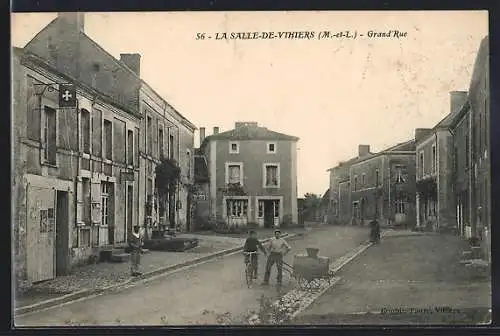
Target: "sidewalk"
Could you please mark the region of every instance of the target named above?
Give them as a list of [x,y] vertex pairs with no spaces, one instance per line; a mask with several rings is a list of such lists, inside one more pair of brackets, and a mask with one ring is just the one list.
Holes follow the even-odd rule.
[[454,236],[430,234],[399,234],[387,232],[380,245],[374,245],[345,269],[338,274],[342,278],[339,283],[327,292],[293,322],[299,324],[449,324],[478,323],[485,320],[491,304],[491,279],[472,279],[464,266],[459,264],[461,252],[466,249],[467,244]]
[[[80,267],[73,270],[72,274],[63,276],[36,284],[28,291],[14,300],[14,304],[15,308],[24,307],[39,303],[43,301],[62,297],[66,295],[88,289],[100,289],[120,284],[130,279],[130,266],[129,262],[117,263],[109,263],[105,262]],[[145,274],[154,271],[177,265],[191,262],[203,257],[208,257],[214,254],[240,247],[244,244],[244,239],[217,235],[206,236],[198,234],[179,234],[178,237],[195,237],[199,239],[198,246],[185,252],[174,252],[152,251],[141,256],[141,271]],[[260,239],[270,238],[270,234],[265,235],[261,234]]]

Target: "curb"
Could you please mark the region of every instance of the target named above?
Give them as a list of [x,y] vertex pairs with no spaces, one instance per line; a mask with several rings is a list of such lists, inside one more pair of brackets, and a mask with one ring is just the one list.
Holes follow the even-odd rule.
[[[140,277],[136,278],[131,278],[123,282],[105,287],[95,289],[86,289],[43,301],[27,306],[16,308],[13,315],[18,316],[42,310],[88,297],[100,295],[113,291],[131,287],[135,285],[146,281],[156,276],[158,276],[168,272],[175,271],[187,267],[210,261],[219,257],[230,255],[242,250],[243,246],[236,247],[224,250],[201,257],[181,263],[160,268],[144,274]],[[302,233],[292,234],[285,233],[281,236],[284,238],[291,238],[300,237]],[[262,243],[266,243],[273,238],[271,237],[261,240]]]

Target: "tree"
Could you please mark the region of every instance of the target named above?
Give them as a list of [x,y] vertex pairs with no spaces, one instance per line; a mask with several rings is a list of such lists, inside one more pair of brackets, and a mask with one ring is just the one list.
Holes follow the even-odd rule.
[[180,176],[181,170],[177,163],[174,159],[162,159],[160,163],[156,166],[155,171],[156,177],[155,182],[155,186],[157,190],[158,194],[158,199],[160,214],[162,216],[165,210],[165,205],[168,198],[172,199],[171,195],[172,196],[176,189],[177,185],[180,180]]
[[319,195],[312,193],[306,193],[304,196],[304,216],[306,219],[313,220],[315,219],[317,211],[319,210],[321,203],[321,198]]

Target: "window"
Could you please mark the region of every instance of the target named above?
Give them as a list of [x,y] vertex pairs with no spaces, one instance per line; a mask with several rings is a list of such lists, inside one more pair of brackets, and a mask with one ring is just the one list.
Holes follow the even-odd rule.
[[138,166],[139,166],[139,145],[140,133],[139,128],[136,127],[135,130],[135,142],[134,146],[135,158],[135,165]]
[[147,153],[148,155],[152,155],[152,135],[151,130],[152,122],[152,118],[148,116],[146,120],[146,134],[147,140],[146,138],[147,148]]
[[375,186],[378,186],[380,184],[380,180],[379,171],[378,168],[375,173]]
[[229,152],[232,154],[238,154],[239,152],[239,143],[237,142],[230,142],[229,147],[230,145]]
[[187,178],[190,178],[191,176],[191,154],[189,150],[186,151],[187,161]]
[[470,149],[469,144],[469,137],[467,134],[465,137],[465,167],[468,168],[469,166],[469,153]]
[[56,124],[56,110],[52,108],[45,106],[44,109],[45,114],[44,123],[44,158],[47,163],[56,165],[56,155],[57,151],[56,144],[57,135]]
[[337,208],[338,206],[336,201],[333,201],[332,210],[332,212],[333,216],[337,216],[338,214],[337,210],[338,210]]
[[82,136],[81,134],[82,144],[82,149],[83,153],[85,153],[90,154],[90,150],[91,128],[90,112],[82,108],[81,113],[81,128]]
[[82,190],[83,208],[82,219],[86,226],[91,224],[91,196],[90,191],[91,187],[91,183],[89,178],[82,178]]
[[127,133],[127,164],[129,165],[133,165],[134,161],[134,139],[133,132],[132,130],[128,130]]
[[248,200],[233,199],[229,199],[228,201],[227,199],[227,216],[230,217],[236,217],[238,218],[247,217],[248,211]]
[[109,202],[111,189],[110,183],[105,182],[101,182],[101,210],[102,208],[101,215],[101,225],[105,226],[109,224],[110,206]]
[[437,156],[436,145],[433,145],[432,148],[432,172],[435,173],[437,172]]
[[270,154],[276,153],[276,143],[268,143],[267,146],[267,153]]
[[164,157],[164,143],[163,128],[161,127],[159,127],[158,138],[159,145],[158,152],[159,150],[159,155],[160,159],[163,159]]
[[242,176],[241,172],[242,168],[242,165],[238,163],[228,163],[226,167],[226,183],[231,184],[235,184],[239,183],[240,185],[244,184],[242,182]]
[[365,184],[365,173],[362,174],[361,185],[364,186]]
[[105,159],[112,160],[112,122],[108,120],[104,120],[104,135],[103,139],[104,145],[103,143],[104,157]]
[[419,172],[421,177],[423,178],[424,176],[424,153],[422,152],[420,152],[419,157]]
[[277,164],[266,164],[264,165],[265,169],[265,175],[264,186],[267,187],[279,187],[280,183],[279,170],[279,165]]
[[355,191],[357,190],[358,178],[357,176],[354,177],[354,181],[353,190]]
[[263,217],[264,213],[264,201],[260,200],[258,202],[258,217],[261,218]]
[[396,167],[395,165],[396,175],[396,183],[403,183],[405,182],[405,178],[403,176],[403,167],[399,165],[397,165]]
[[399,199],[395,200],[395,213],[398,214],[404,214],[405,212],[405,201],[402,199]]
[[274,218],[279,217],[279,212],[280,202],[278,201],[273,201],[274,213]]
[[174,157],[174,137],[175,136],[171,135],[169,137],[169,151],[170,151],[169,155],[170,159],[173,159]]

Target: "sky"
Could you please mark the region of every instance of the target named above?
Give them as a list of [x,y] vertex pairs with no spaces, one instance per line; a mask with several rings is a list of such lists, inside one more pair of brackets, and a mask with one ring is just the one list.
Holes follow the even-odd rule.
[[[167,12],[85,13],[85,33],[116,58],[122,53],[141,53],[141,77],[183,115],[198,127],[206,127],[208,136],[216,125],[223,131],[233,129],[235,121],[254,121],[272,130],[299,137],[298,150],[298,196],[310,192],[322,195],[329,187],[328,168],[357,155],[358,144],[369,144],[373,153],[414,138],[414,129],[432,127],[450,111],[449,92],[468,90],[474,61],[481,39],[488,34],[488,15],[486,11],[330,12]],[[215,33],[252,32],[313,31],[317,34],[324,31],[339,32],[347,30],[357,33],[357,39],[335,38],[331,39],[215,40]],[[16,13],[11,16],[12,45],[22,47],[58,13]],[[389,29],[406,33],[406,37],[368,38],[369,31],[386,33]],[[214,38],[196,39],[197,33],[203,33]],[[196,131],[195,144],[199,143]]]

